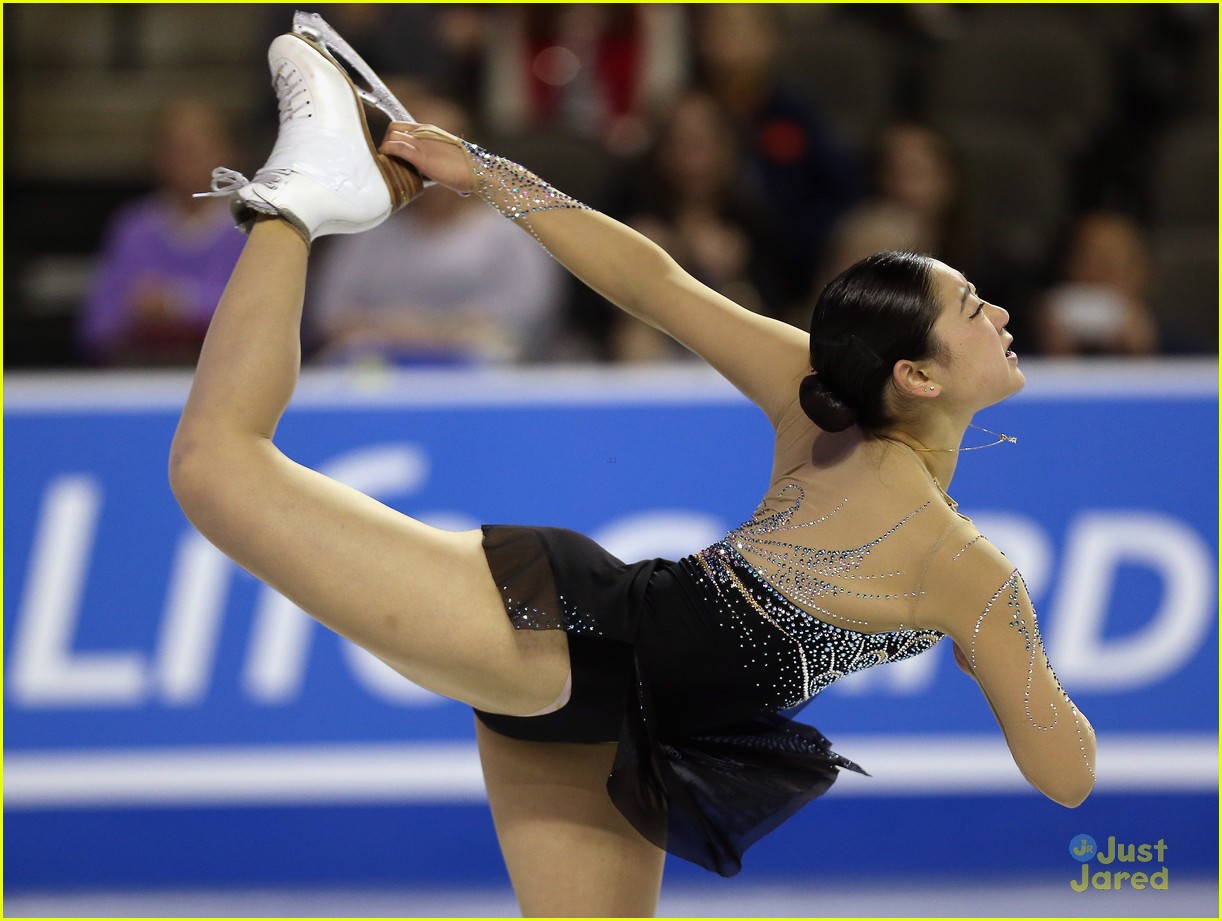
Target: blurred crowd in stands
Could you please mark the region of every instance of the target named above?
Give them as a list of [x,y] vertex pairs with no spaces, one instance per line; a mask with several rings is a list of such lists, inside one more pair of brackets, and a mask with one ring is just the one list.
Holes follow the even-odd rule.
[[[1209,4],[692,4],[336,4],[317,8],[391,85],[418,120],[436,122],[514,160],[656,241],[698,279],[751,309],[805,327],[814,298],[830,277],[873,251],[902,248],[931,254],[964,271],[986,298],[1009,309],[1018,353],[1060,356],[1216,353],[1218,304],[1217,6]],[[274,138],[275,102],[269,89],[237,108],[232,95],[266,81],[263,48],[291,22],[291,6],[242,7],[256,33],[232,84],[209,81],[150,100],[140,132],[147,162],[138,177],[64,175],[19,142],[7,144],[6,367],[190,365],[214,305],[243,243],[222,200],[190,197],[206,188],[214,165],[254,173]],[[509,362],[685,360],[685,351],[575,284],[532,240],[477,201],[432,189],[372,233],[317,241],[307,301],[306,356],[313,363],[385,362],[404,366]],[[38,12],[5,10],[6,53],[14,53],[19,114],[38,111]],[[109,39],[137,49],[101,49],[98,68],[131,72],[151,65],[128,30],[149,27],[128,11]]]

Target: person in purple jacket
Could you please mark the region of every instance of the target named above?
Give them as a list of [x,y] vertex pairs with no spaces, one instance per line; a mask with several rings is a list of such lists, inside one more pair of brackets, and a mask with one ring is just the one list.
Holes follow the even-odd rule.
[[208,182],[212,164],[234,152],[224,113],[208,101],[182,98],[169,104],[158,121],[152,159],[158,187],[149,195],[124,205],[114,216],[104,238],[93,283],[78,322],[78,343],[87,361],[100,365],[144,365],[191,364],[196,358],[213,311],[243,247],[244,237],[235,228],[223,203],[191,196]]

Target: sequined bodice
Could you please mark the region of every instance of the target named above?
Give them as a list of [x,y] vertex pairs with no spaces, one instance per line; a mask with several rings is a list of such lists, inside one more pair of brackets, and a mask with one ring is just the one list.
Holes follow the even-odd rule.
[[821,692],[844,675],[886,662],[897,661],[927,650],[943,638],[941,632],[906,628],[902,620],[917,600],[919,561],[881,552],[907,527],[910,531],[931,506],[926,501],[868,539],[846,543],[853,506],[851,498],[843,497],[826,509],[810,509],[804,488],[795,481],[781,484],[748,522],[729,532],[725,539],[689,558],[708,600],[719,609],[723,621],[741,633],[744,647],[759,645],[759,631],[769,632],[773,650],[779,637],[792,660],[783,668],[774,668],[772,680],[780,706],[794,706]]
[[[728,539],[711,546],[683,562],[698,568],[697,581],[728,627],[741,632],[743,648],[755,647],[757,631],[768,631],[782,636],[793,658],[792,666],[771,669],[769,679],[778,695],[778,705],[783,708],[793,707],[815,696],[843,676],[881,663],[901,660],[927,650],[944,637],[938,631],[905,629],[880,632],[867,632],[841,627],[811,615],[753,570],[738,551],[745,543],[733,531]],[[795,570],[809,574],[817,564],[813,562],[808,566],[796,566]],[[822,561],[836,555],[828,552],[811,552]]]
[[1093,771],[1087,726],[1048,664],[1031,600],[1017,570],[962,516],[921,466],[903,452],[860,442],[843,453],[857,452],[852,463],[808,462],[820,449],[812,444],[808,423],[781,422],[773,484],[754,517],[694,557],[709,598],[723,614],[722,621],[740,633],[745,648],[758,641],[761,630],[771,631],[771,657],[784,647],[793,660],[772,671],[776,698],[794,704],[815,695],[847,673],[918,654],[952,634],[1003,725],[1020,763],[1044,765],[1038,771]]
[[798,514],[803,508],[805,495],[801,486],[792,482],[781,488],[778,495],[785,507],[773,513],[762,507],[753,519],[730,532],[725,541],[751,562],[756,573],[778,592],[817,617],[867,630],[879,628],[871,620],[846,614],[847,602],[895,602],[916,597],[911,575],[916,561],[894,560],[889,564],[868,565],[887,541],[932,505],[927,499],[880,534],[859,545],[842,548],[811,546],[812,542],[835,539],[835,519],[850,513],[851,499],[844,498],[829,511],[810,520],[800,520]]

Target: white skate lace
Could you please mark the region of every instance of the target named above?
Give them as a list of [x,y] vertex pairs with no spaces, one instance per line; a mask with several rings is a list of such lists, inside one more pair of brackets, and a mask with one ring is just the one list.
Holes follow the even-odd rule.
[[252,179],[248,179],[239,171],[225,167],[213,168],[211,179],[211,190],[207,192],[194,193],[192,198],[215,197],[225,197],[236,193],[253,184],[261,184],[273,190],[290,175],[291,170],[285,169],[259,170]]
[[295,66],[284,60],[275,73],[272,83],[277,96],[279,120],[281,125],[303,113],[303,117],[310,117],[312,113],[307,111],[312,106],[305,80]]
[[[306,83],[299,71],[289,62],[283,61],[276,71],[271,81],[277,97],[281,139],[285,136],[286,125],[293,120],[312,117],[312,103]],[[227,167],[217,167],[212,171],[210,191],[193,194],[194,198],[230,196],[253,184],[260,184],[274,190],[292,172],[288,169],[262,169],[256,173],[253,179],[248,179],[240,172]]]

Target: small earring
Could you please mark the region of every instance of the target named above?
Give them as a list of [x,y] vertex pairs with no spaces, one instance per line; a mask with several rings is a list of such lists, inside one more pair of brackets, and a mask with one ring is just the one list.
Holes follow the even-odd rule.
[[935,386],[930,386],[926,389],[931,392],[935,390],[936,389]]

